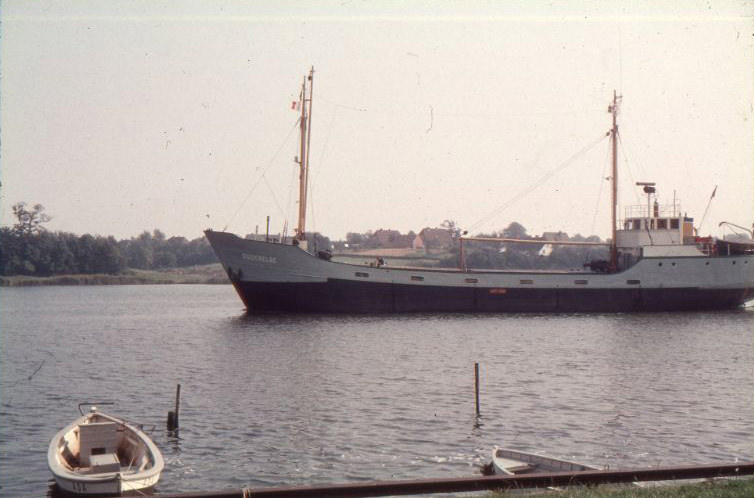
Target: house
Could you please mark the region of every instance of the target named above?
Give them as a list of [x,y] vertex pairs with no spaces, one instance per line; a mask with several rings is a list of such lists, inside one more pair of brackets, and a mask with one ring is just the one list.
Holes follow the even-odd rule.
[[407,235],[403,235],[399,231],[390,229],[378,229],[372,234],[367,241],[367,246],[375,248],[409,248],[414,238],[413,232],[411,232]]
[[423,228],[414,239],[412,245],[413,249],[437,250],[448,249],[453,246],[453,240],[451,230],[443,228]]
[[[559,242],[569,241],[569,237],[567,233],[560,231],[558,232],[543,232],[541,239],[546,241]],[[551,244],[546,244],[539,250],[539,255],[544,256],[549,256],[552,252],[555,246]]]

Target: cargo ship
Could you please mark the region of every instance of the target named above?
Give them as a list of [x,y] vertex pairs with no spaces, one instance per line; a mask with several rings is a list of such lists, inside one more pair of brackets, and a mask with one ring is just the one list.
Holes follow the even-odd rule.
[[734,309],[754,299],[754,244],[751,237],[734,241],[696,235],[693,219],[682,213],[675,201],[669,206],[658,206],[654,183],[639,182],[647,196],[647,205],[627,207],[619,226],[617,215],[617,180],[618,114],[621,98],[614,92],[608,111],[612,117],[612,126],[605,135],[611,140],[612,156],[611,193],[611,240],[607,243],[569,242],[545,242],[566,245],[606,245],[610,256],[606,260],[591,261],[580,269],[559,271],[495,270],[468,268],[465,262],[464,247],[471,241],[510,243],[546,243],[542,241],[458,236],[460,249],[458,268],[417,268],[386,266],[379,260],[371,264],[356,264],[334,261],[328,251],[308,250],[305,226],[314,68],[303,80],[299,103],[300,107],[299,205],[298,224],[291,240],[254,240],[223,231],[206,230],[205,234],[248,312],[362,313],[449,312],[620,312]]

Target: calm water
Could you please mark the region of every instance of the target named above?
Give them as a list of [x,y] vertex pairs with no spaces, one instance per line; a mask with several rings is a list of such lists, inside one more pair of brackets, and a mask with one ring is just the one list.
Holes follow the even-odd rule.
[[[152,435],[168,463],[157,490],[162,492],[402,478],[466,476],[477,474],[495,444],[612,467],[724,462],[754,458],[754,310],[693,314],[539,315],[280,316],[246,317],[231,286],[97,286],[0,289],[0,495],[37,497],[47,492],[51,477],[46,465],[46,450],[53,433],[78,416],[77,403],[90,400],[114,401],[111,412],[156,428]],[[182,385],[180,439],[168,436],[163,427],[179,381]],[[480,362],[482,416],[477,422],[474,411],[474,362]]]

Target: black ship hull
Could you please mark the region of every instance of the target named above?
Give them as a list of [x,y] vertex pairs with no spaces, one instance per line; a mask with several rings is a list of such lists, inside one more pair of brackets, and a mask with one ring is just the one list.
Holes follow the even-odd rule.
[[370,283],[331,279],[323,283],[275,283],[233,282],[249,313],[272,312],[297,313],[411,313],[431,312],[458,313],[490,312],[494,313],[525,312],[626,312],[649,311],[688,311],[734,309],[754,296],[754,288],[724,289],[675,288],[671,289],[508,289],[504,294],[491,292],[485,288],[459,288],[436,286],[418,286],[384,283]]

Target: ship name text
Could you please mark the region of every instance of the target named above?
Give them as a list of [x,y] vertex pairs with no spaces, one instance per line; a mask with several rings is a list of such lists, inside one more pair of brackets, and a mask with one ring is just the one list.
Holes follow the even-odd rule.
[[269,264],[277,264],[277,257],[266,256],[254,254],[242,253],[242,259],[249,261],[264,263]]

